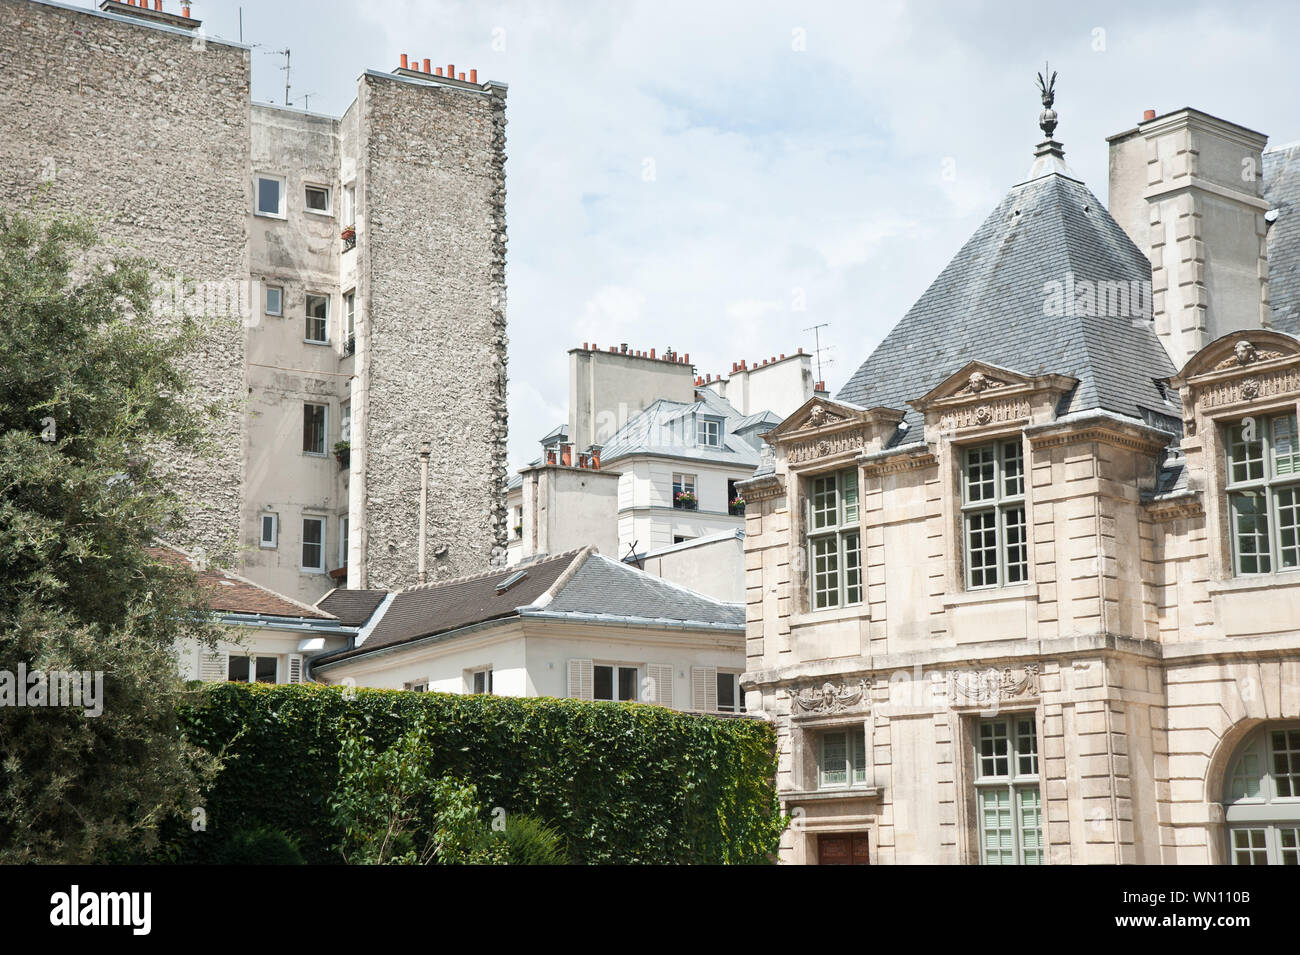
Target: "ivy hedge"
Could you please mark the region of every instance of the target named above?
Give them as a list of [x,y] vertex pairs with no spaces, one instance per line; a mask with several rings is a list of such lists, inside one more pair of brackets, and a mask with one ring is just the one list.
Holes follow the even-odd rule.
[[765,863],[773,857],[782,825],[773,783],[776,766],[774,730],[766,721],[690,715],[651,705],[341,688],[337,686],[220,683],[198,687],[181,714],[186,737],[226,762],[206,798],[206,827],[195,832],[188,817],[168,834],[166,856],[180,863],[215,862],[231,838],[251,830],[280,830],[295,840],[307,863],[341,862],[329,803],[338,776],[340,739],[347,725],[359,725],[381,750],[395,741],[423,715],[428,726],[427,755],[432,775],[451,775],[475,785],[486,806],[540,818],[564,835],[569,860],[580,863]]

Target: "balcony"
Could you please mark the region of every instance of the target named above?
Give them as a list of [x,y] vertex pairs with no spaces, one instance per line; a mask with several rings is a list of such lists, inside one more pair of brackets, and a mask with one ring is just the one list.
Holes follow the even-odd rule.
[[355,227],[353,226],[347,226],[342,230],[341,237],[343,244],[343,251],[345,252],[354,249],[357,241]]

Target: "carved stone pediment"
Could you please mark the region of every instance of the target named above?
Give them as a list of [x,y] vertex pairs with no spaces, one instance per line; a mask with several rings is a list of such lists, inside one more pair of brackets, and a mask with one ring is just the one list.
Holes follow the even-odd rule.
[[941,382],[927,394],[908,403],[926,415],[926,428],[944,432],[999,425],[1031,420],[1037,411],[1053,408],[1055,400],[1077,383],[1077,379],[1060,375],[1030,376],[979,361],[971,361]]
[[794,465],[859,453],[874,440],[878,443],[882,434],[892,435],[905,412],[881,408],[865,409],[816,396],[808,401],[763,437],[770,444],[784,449],[788,461]]
[[1040,664],[1035,662],[1019,666],[990,667],[982,670],[953,670],[948,675],[948,698],[955,705],[974,705],[985,707],[1013,700],[1030,699],[1039,697],[1039,682]]
[[[1183,391],[1190,385],[1193,390],[1219,389],[1230,381],[1238,388],[1242,377],[1258,380],[1257,396],[1270,394],[1265,380],[1276,377],[1294,364],[1285,359],[1300,360],[1300,341],[1285,333],[1260,328],[1235,331],[1207,345],[1191,358],[1171,381],[1171,385]],[[1243,400],[1252,400],[1248,395]]]
[[802,689],[792,688],[788,690],[793,715],[816,714],[834,714],[860,709],[865,712],[871,708],[865,681],[860,680],[854,685],[826,681],[819,686],[806,687]]

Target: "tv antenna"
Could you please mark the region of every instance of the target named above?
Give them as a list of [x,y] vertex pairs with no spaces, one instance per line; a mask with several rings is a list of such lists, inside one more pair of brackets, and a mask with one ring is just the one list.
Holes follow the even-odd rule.
[[[822,323],[802,329],[805,331],[814,331],[815,337],[815,346],[814,354],[817,365],[817,382],[824,382],[822,370],[823,361],[822,354],[824,350],[829,351],[830,347],[823,349],[820,343],[820,329],[828,327],[830,323]],[[831,364],[834,362],[830,359],[826,359],[825,364]]]
[[285,83],[284,106],[290,106],[290,70],[291,62],[290,60],[291,52],[289,48],[276,51],[262,51],[267,54],[283,56],[285,60],[284,66],[280,67],[285,73]]

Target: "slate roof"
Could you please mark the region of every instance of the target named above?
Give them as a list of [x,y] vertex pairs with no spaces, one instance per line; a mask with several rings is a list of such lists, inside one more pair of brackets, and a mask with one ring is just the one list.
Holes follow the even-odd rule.
[[1268,282],[1273,327],[1277,330],[1300,336],[1300,142],[1264,151],[1263,156],[1264,196],[1278,216],[1267,227]]
[[1172,376],[1176,371],[1153,329],[1147,300],[1144,318],[1045,316],[1048,282],[1064,283],[1068,272],[1078,281],[1151,281],[1150,263],[1083,183],[1054,171],[1013,188],[835,397],[862,407],[882,406],[907,411],[909,442],[922,436],[923,416],[908,406],[974,358],[1028,375],[1057,373],[1079,378],[1078,386],[1062,399],[1059,414],[1101,409],[1144,420],[1150,412],[1176,418],[1178,406],[1164,397],[1154,380]]
[[177,565],[185,565],[197,570],[200,585],[208,596],[208,605],[211,610],[220,613],[305,618],[317,620],[336,620],[331,612],[313,607],[272,591],[238,575],[214,568],[198,569],[198,564],[193,556],[173,546],[163,544],[149,548],[149,553],[160,561]]
[[[525,564],[398,591],[363,646],[332,653],[315,661],[316,667],[438,635],[449,635],[465,627],[522,616],[659,625],[676,623],[696,627],[744,632],[744,605],[723,603],[662,580],[586,548]],[[498,585],[520,571],[527,575],[500,594]],[[541,599],[558,584],[549,601]]]
[[317,602],[316,607],[337,617],[343,625],[351,627],[362,627],[387,596],[387,590],[374,590],[335,588]]
[[745,624],[744,605],[715,600],[600,554],[592,553],[549,603],[535,614],[525,610],[526,615],[563,615],[578,618],[616,618],[621,620],[662,623],[667,622],[742,630]]
[[[707,387],[696,391],[697,401],[690,403],[659,399],[631,419],[612,436],[602,449],[602,465],[609,464],[620,458],[640,454],[658,455],[753,468],[759,464],[759,452],[752,442],[736,432],[741,422],[752,423],[753,416],[741,416],[731,404]],[[698,413],[724,419],[721,447],[713,448],[698,444],[690,416]]]

